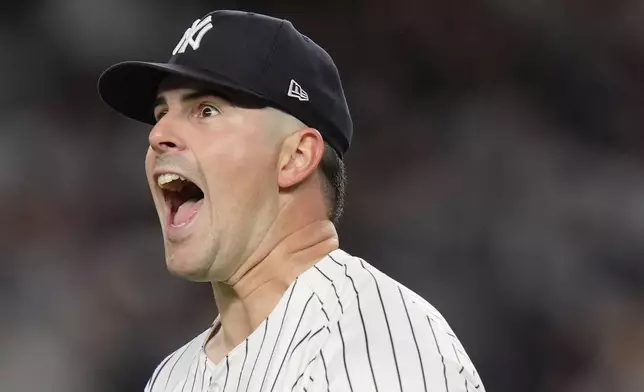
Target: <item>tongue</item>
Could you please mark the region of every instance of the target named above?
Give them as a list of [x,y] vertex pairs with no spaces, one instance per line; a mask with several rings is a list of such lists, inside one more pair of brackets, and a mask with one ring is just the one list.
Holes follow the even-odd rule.
[[189,200],[183,203],[178,209],[174,215],[172,222],[172,226],[181,226],[186,224],[197,212],[203,201],[203,199],[197,200]]

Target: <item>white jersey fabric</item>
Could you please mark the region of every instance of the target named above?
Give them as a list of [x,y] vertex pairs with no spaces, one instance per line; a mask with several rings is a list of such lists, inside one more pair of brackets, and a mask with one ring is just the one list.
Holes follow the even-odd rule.
[[332,252],[301,275],[291,284],[276,307],[256,330],[216,365],[206,357],[204,346],[218,320],[210,328],[164,359],[148,381],[145,392],[245,392],[266,391],[293,392],[387,392],[406,391],[485,392],[480,378],[463,347],[441,314],[421,297],[362,260],[339,249]]

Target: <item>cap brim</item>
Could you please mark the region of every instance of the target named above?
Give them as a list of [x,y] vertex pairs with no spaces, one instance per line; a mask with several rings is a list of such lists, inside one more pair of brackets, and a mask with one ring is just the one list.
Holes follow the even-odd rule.
[[226,98],[250,105],[268,105],[268,99],[222,76],[209,71],[201,70],[177,64],[143,62],[135,61],[129,61],[116,64],[104,71],[98,82],[98,88],[99,94],[105,103],[120,113],[132,119],[152,125],[156,122],[153,111],[153,105],[158,93],[159,86],[164,79],[169,76],[177,76],[200,82],[206,83],[209,87],[219,92]]

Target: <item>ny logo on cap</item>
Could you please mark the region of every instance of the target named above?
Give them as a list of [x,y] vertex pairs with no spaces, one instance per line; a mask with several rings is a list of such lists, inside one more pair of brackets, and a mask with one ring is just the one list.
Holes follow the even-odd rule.
[[189,44],[193,50],[197,50],[203,37],[213,26],[211,22],[211,16],[209,15],[202,21],[199,19],[195,20],[191,27],[187,29],[185,33],[175,48],[172,53],[173,56],[179,53],[184,53]]
[[309,97],[307,93],[295,80],[291,80],[288,92],[288,96],[291,97],[296,98],[301,101],[309,101]]

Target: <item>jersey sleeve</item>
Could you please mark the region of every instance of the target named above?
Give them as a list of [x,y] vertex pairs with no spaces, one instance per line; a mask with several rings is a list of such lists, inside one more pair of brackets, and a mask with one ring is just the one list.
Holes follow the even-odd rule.
[[335,325],[335,333],[330,341],[339,340],[338,345],[331,345],[320,351],[315,368],[311,374],[309,392],[333,391],[338,392],[386,391],[477,392],[484,392],[485,390],[469,358],[458,341],[436,321],[430,318],[424,331],[416,330],[416,342],[411,335],[408,340],[395,343],[394,348],[396,355],[394,359],[391,343],[384,339],[376,339],[368,342],[369,347],[368,351],[364,338],[348,331],[343,330],[341,324]]
[[144,392],[153,392],[153,389],[152,389],[156,382],[158,378],[160,373],[168,362],[169,360],[175,356],[176,352],[172,353],[164,358],[164,359],[155,369],[155,370],[148,380],[148,381],[144,389]]
[[150,386],[151,384],[151,380],[153,379],[149,378],[147,383],[144,389],[144,392],[151,392]]
[[392,391],[447,392],[484,392],[484,388],[474,366],[460,342],[445,320],[436,310],[424,303],[417,303],[413,297],[404,295],[402,291],[393,293],[384,293],[388,288],[382,288],[382,294],[364,298],[345,310],[343,317],[335,324],[330,327],[331,332],[328,341],[319,353],[319,363],[311,377],[315,380],[307,391],[388,392]]

